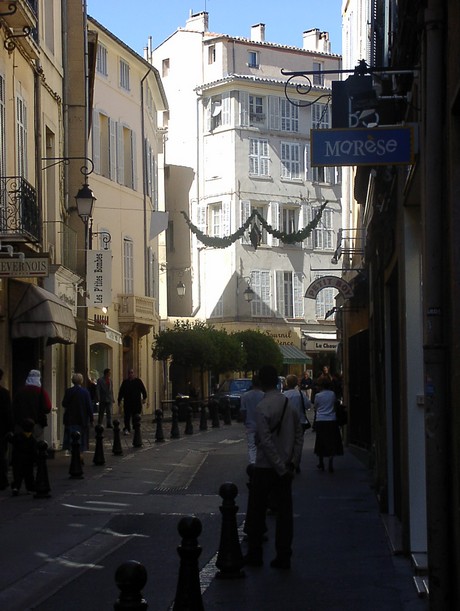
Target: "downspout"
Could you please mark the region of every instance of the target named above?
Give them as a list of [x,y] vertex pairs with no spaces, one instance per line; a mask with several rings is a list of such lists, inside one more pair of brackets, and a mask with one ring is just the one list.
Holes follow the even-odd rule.
[[88,158],[89,120],[89,76],[88,72],[89,68],[88,55],[88,40],[87,5],[86,0],[83,0],[83,25],[84,59],[85,97],[85,112],[84,116],[85,120],[84,128],[85,132],[84,145],[84,156]]
[[449,497],[450,471],[452,467],[449,438],[448,434],[452,404],[449,392],[451,376],[447,342],[446,323],[448,318],[445,273],[446,265],[445,224],[447,201],[444,172],[445,162],[444,144],[445,140],[445,64],[443,52],[446,33],[446,17],[444,13],[442,0],[429,0],[424,15],[424,42],[422,64],[425,68],[423,87],[422,146],[423,164],[422,202],[423,274],[424,369],[427,499],[428,551],[430,609],[438,611],[454,608],[454,586],[452,578],[452,562],[451,545],[455,545],[451,538]]
[[147,221],[147,200],[146,187],[147,165],[145,146],[145,115],[144,108],[145,102],[144,97],[144,83],[151,71],[149,70],[141,80],[140,85],[141,89],[140,93],[141,97],[141,132],[142,140],[141,144],[142,156],[142,166],[143,170],[142,174],[143,204],[144,228],[144,290],[146,296],[148,293],[148,244]]
[[[67,10],[67,0],[61,0],[61,10],[62,18],[61,25],[62,47],[63,66],[64,72],[63,95],[63,132],[64,136],[63,151],[63,157],[69,157],[68,146],[68,138],[67,134],[69,133],[68,102],[68,96],[67,92],[68,84],[68,30],[67,25],[68,21]],[[69,178],[69,173],[67,164],[64,164],[63,173],[64,171],[64,198],[63,207],[67,212],[69,208],[69,192],[68,188]]]

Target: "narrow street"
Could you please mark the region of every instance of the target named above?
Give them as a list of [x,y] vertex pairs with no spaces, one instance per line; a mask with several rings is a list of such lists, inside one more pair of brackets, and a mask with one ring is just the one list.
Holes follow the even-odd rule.
[[229,480],[237,485],[238,525],[242,525],[247,499],[246,476],[246,445],[243,425],[237,423],[200,432],[195,422],[195,432],[179,439],[169,440],[169,424],[165,424],[165,443],[155,443],[155,432],[152,423],[143,428],[143,448],[133,449],[129,436],[122,439],[124,456],[112,456],[109,436],[104,440],[105,466],[92,465],[92,452],[85,453],[84,480],[69,479],[68,472],[70,458],[59,452],[48,464],[52,497],[48,499],[36,499],[24,493],[13,498],[7,489],[0,497],[2,556],[0,576],[0,607],[9,611],[36,609],[46,611],[111,609],[119,595],[113,576],[119,564],[132,559],[143,563],[149,573],[144,593],[150,609],[167,611],[174,600],[179,567],[177,523],[183,515],[196,515],[202,522],[200,566],[200,579],[205,609],[217,609],[262,611],[268,609],[366,611],[370,609],[416,611],[426,609],[426,602],[417,598],[408,561],[391,555],[367,472],[350,453],[338,460],[335,474],[318,473],[312,449],[315,435],[308,431],[305,440],[302,471],[294,483],[295,539],[292,571],[287,572],[272,570],[268,565],[273,556],[274,518],[268,518],[269,536],[263,568],[246,568],[246,579],[216,581],[214,564],[219,546],[221,522],[219,486]]

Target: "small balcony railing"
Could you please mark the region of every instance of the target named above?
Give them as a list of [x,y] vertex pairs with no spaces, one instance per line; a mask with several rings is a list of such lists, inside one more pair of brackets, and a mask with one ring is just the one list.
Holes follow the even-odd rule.
[[12,177],[0,177],[0,238],[8,241],[37,243],[41,241],[40,216],[37,199],[37,194],[35,188],[23,178],[19,176]]
[[349,268],[352,263],[355,267],[363,259],[365,250],[366,233],[364,228],[341,228],[338,233],[337,240],[337,246],[332,258],[331,262],[335,264],[343,257],[343,268]]

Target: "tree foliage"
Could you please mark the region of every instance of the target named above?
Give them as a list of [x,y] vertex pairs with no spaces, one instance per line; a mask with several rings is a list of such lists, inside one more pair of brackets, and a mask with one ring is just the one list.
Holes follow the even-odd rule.
[[259,331],[248,329],[234,334],[238,339],[244,349],[245,357],[245,362],[243,368],[246,371],[256,372],[264,365],[273,365],[280,373],[283,362],[283,357],[280,349],[278,345],[272,337]]

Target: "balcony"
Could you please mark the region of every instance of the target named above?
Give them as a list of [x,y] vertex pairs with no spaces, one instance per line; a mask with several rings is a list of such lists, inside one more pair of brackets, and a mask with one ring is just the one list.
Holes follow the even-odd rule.
[[12,242],[36,243],[41,241],[40,220],[40,214],[38,206],[36,189],[23,178],[19,176],[13,177],[0,177],[0,239]]
[[5,49],[11,52],[16,46],[16,40],[20,38],[33,58],[38,56],[38,0],[0,0],[0,14],[10,31],[7,30],[4,45]]
[[158,319],[156,311],[156,299],[143,296],[138,296],[131,294],[119,294],[120,306],[118,313],[119,326],[122,333],[130,333],[136,326],[138,335],[143,335],[147,334]]
[[337,264],[341,257],[343,256],[343,269],[349,269],[352,267],[362,267],[366,238],[366,233],[364,228],[343,228],[339,230],[337,238],[337,246],[330,263]]

